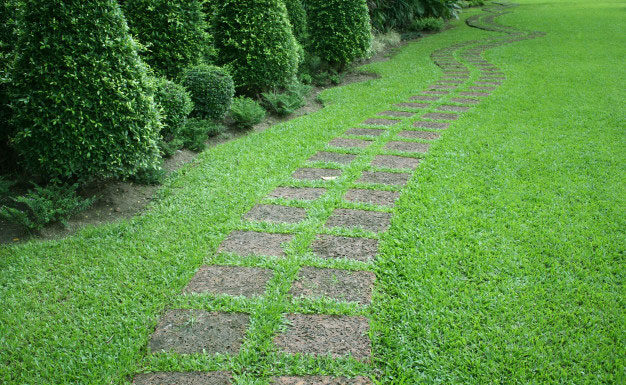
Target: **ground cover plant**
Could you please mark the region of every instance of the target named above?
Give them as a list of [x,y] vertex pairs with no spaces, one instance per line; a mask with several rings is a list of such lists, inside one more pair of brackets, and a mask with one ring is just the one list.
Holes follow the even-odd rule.
[[[527,0],[498,21],[521,30],[542,30],[547,35],[490,49],[484,56],[505,74],[502,85],[443,131],[429,149],[393,209],[344,201],[345,193],[390,139],[398,142],[400,132],[414,129],[415,117],[404,117],[379,138],[370,131],[350,131],[345,139],[370,139],[370,146],[360,149],[328,148],[328,143],[359,124],[426,89],[441,74],[429,55],[459,43],[488,39],[502,34],[470,28],[458,20],[449,31],[409,44],[392,60],[367,66],[382,78],[323,92],[325,109],[209,149],[167,182],[153,208],[141,217],[84,230],[72,238],[0,248],[0,378],[5,383],[129,383],[136,372],[162,370],[231,370],[237,384],[267,384],[273,375],[318,374],[373,377],[385,384],[441,383],[464,384],[507,383],[618,383],[624,367],[623,284],[624,217],[623,116],[623,28],[618,2],[548,1]],[[251,315],[240,353],[233,355],[146,354],[149,338],[165,308],[241,311]],[[292,356],[275,351],[273,336],[284,327],[283,313],[371,316],[372,362],[346,358]],[[393,214],[390,229],[381,236],[362,230],[331,230],[330,234],[357,236],[379,241],[379,256],[373,261],[321,260],[313,255],[308,245],[336,207],[368,209],[378,215]],[[377,273],[372,305],[292,298],[287,291],[303,265]],[[272,275],[262,296],[250,298],[221,295],[179,295],[202,263],[271,269]],[[283,258],[240,257],[215,251],[232,230],[255,230],[296,236]],[[305,221],[297,224],[264,224],[241,219],[258,202],[308,210]],[[323,188],[325,194],[312,202],[267,197],[277,186]],[[293,171],[308,164],[342,176],[325,181],[294,181]],[[354,155],[351,164],[306,161],[322,150],[332,153],[337,161]],[[425,113],[462,105],[451,100],[459,95],[445,95],[425,109]],[[480,81],[476,67],[471,65],[470,82]],[[477,92],[462,85],[458,92]],[[587,33],[571,33],[584,25]],[[455,58],[469,65],[460,54]]]

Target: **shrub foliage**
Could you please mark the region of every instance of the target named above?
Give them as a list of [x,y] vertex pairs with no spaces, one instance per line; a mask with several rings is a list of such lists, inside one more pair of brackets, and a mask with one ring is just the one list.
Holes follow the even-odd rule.
[[431,17],[448,19],[456,16],[459,8],[457,4],[458,0],[368,0],[368,4],[373,28],[382,33],[387,32],[392,29],[399,30],[405,30],[410,29],[415,19],[427,17]]
[[261,122],[265,119],[266,113],[262,106],[254,100],[247,97],[241,96],[234,99],[230,112],[230,116],[237,128],[244,129],[249,129]]
[[198,63],[208,45],[207,28],[202,8],[202,2],[198,0],[125,0],[123,7],[131,32],[146,49],[141,55],[149,65],[161,76],[166,76],[171,79],[178,79],[184,68]]
[[155,167],[159,160],[156,139],[160,126],[145,67],[137,55],[136,45],[130,36],[118,4],[112,0],[23,0],[24,6],[18,25],[18,49],[11,75],[16,133],[13,142],[21,160],[30,172],[46,177],[63,179],[77,177],[85,179],[129,176],[138,170]]
[[198,66],[187,69],[184,73],[183,78],[183,84],[190,93],[194,104],[194,116],[204,119],[209,119],[218,120],[222,119],[230,107],[235,92],[233,79],[227,70],[216,66],[203,64]]
[[193,103],[190,95],[184,87],[164,78],[156,79],[155,101],[161,108],[161,118],[162,124],[161,137],[164,141],[169,142],[177,137],[181,129],[185,124],[189,115],[193,108]]
[[366,0],[308,0],[308,22],[311,51],[333,67],[341,69],[357,58],[365,56],[370,46],[372,36],[368,11]]
[[287,10],[289,20],[292,26],[292,30],[295,37],[299,43],[304,44],[306,40],[307,34],[307,18],[305,10],[303,6],[302,0],[284,0]]
[[12,62],[13,46],[15,39],[15,27],[14,23],[16,6],[13,0],[8,0],[0,3],[0,170],[7,168],[12,156],[12,152],[9,146],[9,139],[13,132],[9,124],[10,114],[8,88],[9,84],[8,76],[10,71],[10,66]]
[[214,29],[215,33],[215,45],[218,52],[218,63],[226,66],[230,69],[238,89],[244,93],[251,94],[257,94],[268,89],[281,86],[290,82],[296,74],[299,59],[298,54],[298,44],[293,35],[285,6],[281,0],[224,0],[217,3]]

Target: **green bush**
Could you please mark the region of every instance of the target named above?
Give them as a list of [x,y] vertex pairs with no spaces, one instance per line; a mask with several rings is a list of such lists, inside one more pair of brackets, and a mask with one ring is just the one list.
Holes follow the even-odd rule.
[[13,51],[15,39],[15,12],[16,6],[12,0],[5,0],[0,5],[0,170],[8,170],[15,162],[13,158],[13,152],[9,144],[9,139],[13,134],[13,130],[10,124],[11,111],[9,105],[9,78],[10,66],[12,62]]
[[190,118],[181,131],[181,138],[184,147],[195,152],[199,152],[205,149],[207,139],[210,137],[216,136],[225,131],[225,127],[222,125],[213,121],[194,118]]
[[112,0],[89,1],[79,0],[23,0],[24,6],[18,25],[18,47],[15,63],[11,71],[12,94],[16,132],[13,142],[21,161],[31,173],[50,178],[68,179],[77,177],[86,180],[101,178],[130,176],[138,170],[158,167],[159,155],[156,143],[160,128],[159,115],[154,103],[146,68],[137,55],[136,45],[128,33],[125,21],[118,4]]
[[259,103],[248,97],[241,96],[234,99],[230,112],[230,116],[237,128],[244,129],[249,129],[264,120],[266,115],[265,111]]
[[340,70],[357,58],[364,57],[370,47],[371,33],[370,20],[366,0],[308,0],[309,6],[308,20],[310,44],[311,51],[333,67]]
[[393,47],[397,47],[401,42],[401,35],[394,31],[390,31],[383,34],[378,34],[374,35],[369,52],[372,56],[383,52],[387,49]]
[[10,192],[10,189],[16,184],[12,181],[10,181],[3,178],[5,177],[0,176],[0,202],[1,202],[5,201],[8,197]]
[[222,68],[210,65],[203,64],[185,70],[183,77],[183,84],[190,93],[194,105],[193,116],[197,118],[218,120],[222,119],[230,107],[235,92],[233,80],[228,71]]
[[306,13],[303,6],[302,0],[284,0],[286,7],[289,20],[292,26],[293,35],[300,44],[305,44],[307,36],[307,18]]
[[202,9],[202,2],[198,0],[125,0],[123,7],[131,33],[147,48],[141,55],[159,76],[165,76],[171,79],[178,79],[184,68],[198,64],[208,44],[207,27]]
[[264,106],[271,112],[279,116],[285,116],[294,112],[300,107],[304,106],[306,97],[311,91],[311,87],[300,83],[295,83],[290,85],[285,92],[278,92],[274,91],[265,93],[262,94]]
[[85,199],[77,196],[76,192],[78,185],[76,184],[68,186],[54,184],[46,187],[37,186],[25,195],[13,199],[15,207],[4,206],[0,208],[0,217],[11,222],[21,225],[30,231],[39,231],[48,224],[60,221],[66,226],[66,221],[69,217],[86,209],[93,203],[94,199]]
[[441,18],[429,17],[417,19],[412,22],[410,30],[415,31],[424,31],[437,32],[442,30],[445,24],[444,20]]
[[457,16],[459,8],[457,0],[368,0],[368,4],[373,28],[378,32],[383,33],[393,29],[400,31],[405,31],[411,28],[412,23],[416,19],[427,17],[431,17],[449,19]]
[[227,66],[231,70],[237,89],[244,94],[254,95],[272,88],[284,86],[293,80],[296,74],[299,61],[298,50],[298,44],[293,35],[285,6],[281,0],[222,0],[216,5],[215,30],[215,43],[218,54],[218,63]]
[[155,101],[161,108],[162,124],[160,145],[162,153],[171,155],[172,148],[167,144],[179,137],[181,129],[185,124],[189,115],[193,109],[193,103],[190,95],[183,86],[177,84],[164,78],[156,79]]

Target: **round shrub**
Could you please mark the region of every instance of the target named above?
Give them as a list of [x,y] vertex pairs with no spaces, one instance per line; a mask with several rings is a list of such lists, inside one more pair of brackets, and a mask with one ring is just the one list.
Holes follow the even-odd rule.
[[201,65],[189,68],[183,73],[183,84],[190,93],[194,104],[193,116],[200,118],[218,120],[222,119],[230,107],[234,94],[234,82],[228,71],[222,68],[215,66],[202,64]]
[[181,74],[184,68],[198,63],[207,47],[208,38],[206,30],[207,28],[202,9],[202,2],[198,0],[126,0],[123,7],[131,32],[146,49],[141,55],[147,63],[161,76],[165,76],[171,79],[177,79]]
[[293,35],[285,6],[281,0],[223,0],[216,5],[215,30],[215,43],[218,54],[218,63],[227,66],[231,71],[237,87],[241,92],[253,95],[275,87],[279,87],[291,82],[296,74],[299,60],[297,49],[298,44]]
[[342,69],[357,58],[364,57],[369,49],[372,36],[371,32],[370,21],[366,0],[307,0],[309,9],[308,16],[308,26],[311,51],[333,67],[338,69]]
[[288,15],[289,20],[292,26],[292,29],[294,36],[300,44],[304,44],[306,39],[307,31],[307,26],[306,13],[303,6],[302,0],[284,0],[286,7]]
[[61,179],[78,178],[85,180],[97,178],[126,177],[138,171],[158,167],[159,157],[156,141],[160,128],[159,115],[153,100],[151,84],[146,74],[147,70],[137,54],[136,44],[130,36],[119,5],[113,0],[86,1],[82,0],[23,0],[24,10],[20,15],[15,63],[11,70],[11,99],[15,105],[13,119],[16,131],[13,143],[21,160],[29,171],[44,177]]
[[162,126],[161,133],[161,137],[165,142],[169,142],[178,137],[180,131],[185,124],[189,115],[193,109],[193,103],[190,95],[184,87],[164,78],[159,78],[156,82],[155,103],[160,106],[162,111],[161,118]]
[[266,113],[263,107],[256,101],[247,97],[241,96],[234,99],[230,112],[230,116],[236,126],[241,129],[249,129],[261,122],[265,119]]

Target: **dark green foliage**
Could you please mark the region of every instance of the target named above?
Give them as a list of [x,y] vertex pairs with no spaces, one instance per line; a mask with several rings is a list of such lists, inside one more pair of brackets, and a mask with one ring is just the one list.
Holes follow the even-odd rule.
[[15,183],[12,181],[7,180],[0,176],[0,202],[4,201],[8,198],[10,190],[14,185]]
[[166,79],[162,78],[156,81],[155,101],[161,108],[161,118],[162,124],[160,146],[162,153],[171,155],[171,148],[168,144],[178,138],[181,130],[193,108],[193,103],[190,95],[184,87]]
[[25,195],[13,199],[14,203],[13,207],[3,206],[0,210],[0,218],[16,223],[24,227],[30,231],[39,231],[48,224],[59,221],[65,224],[65,220],[71,216],[88,208],[92,204],[95,199],[87,199],[77,196],[76,192],[78,185],[53,185],[45,187],[36,186]]
[[412,22],[410,29],[413,31],[429,31],[434,32],[441,31],[443,28],[445,23],[442,18],[428,17],[425,18],[417,19]]
[[262,96],[264,105],[268,111],[279,116],[285,116],[292,113],[305,104],[305,99],[312,89],[311,87],[300,83],[295,83],[290,85],[285,92],[279,92],[275,91],[263,93]]
[[241,96],[234,99],[230,112],[230,116],[237,128],[244,129],[249,129],[264,120],[266,115],[265,111],[259,103],[248,97]]
[[135,44],[129,34],[119,6],[112,0],[87,1],[79,0],[24,0],[24,10],[19,25],[18,51],[11,75],[16,133],[13,143],[23,163],[30,172],[48,178],[76,178],[87,179],[130,176],[138,170],[157,167],[159,157],[156,141],[160,128],[160,124],[145,66],[138,57]]
[[356,59],[365,56],[369,48],[372,36],[367,5],[365,0],[309,0],[308,21],[311,51],[334,68],[342,69]]
[[373,28],[382,33],[387,32],[393,29],[402,31],[410,29],[415,19],[426,17],[431,17],[448,19],[456,16],[460,7],[457,4],[458,0],[368,0],[368,4]]
[[147,48],[142,54],[146,62],[161,76],[166,76],[171,79],[176,79],[181,75],[184,68],[198,63],[208,46],[207,28],[202,9],[202,2],[198,0],[126,0],[123,5],[125,14],[132,34],[137,37],[140,43]]
[[307,36],[307,17],[301,0],[284,0],[286,7],[288,15],[289,20],[292,26],[292,30],[295,37],[299,43],[304,44]]
[[12,149],[9,145],[9,139],[13,132],[9,122],[11,113],[9,105],[9,78],[10,66],[12,62],[13,51],[13,47],[15,40],[15,23],[16,5],[15,1],[9,0],[5,0],[0,5],[0,170],[8,170],[14,162]]
[[185,70],[183,77],[183,84],[190,93],[194,106],[193,115],[200,118],[218,120],[222,119],[230,107],[235,92],[233,80],[228,71],[222,68],[210,65],[203,64]]
[[183,142],[183,146],[188,149],[197,152],[204,150],[206,146],[206,142],[209,137],[216,136],[225,131],[225,127],[218,123],[208,120],[192,118],[187,121],[181,132],[181,138]]
[[272,88],[284,86],[293,80],[296,74],[299,60],[298,49],[298,44],[292,33],[285,6],[281,0],[223,0],[216,5],[215,34],[215,45],[218,52],[218,63],[229,67],[239,91],[250,95],[257,94]]

